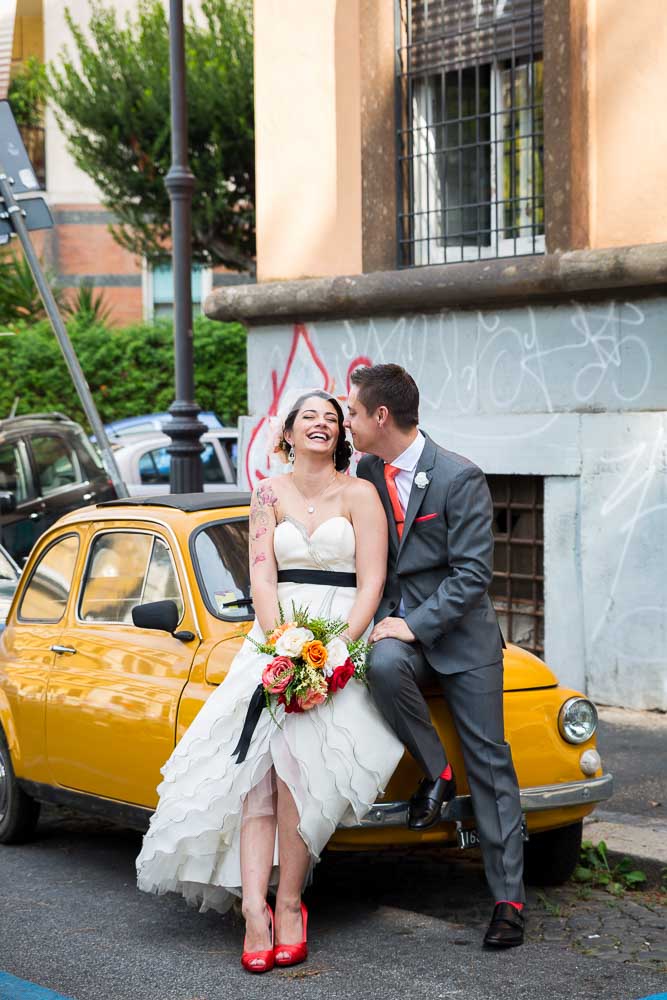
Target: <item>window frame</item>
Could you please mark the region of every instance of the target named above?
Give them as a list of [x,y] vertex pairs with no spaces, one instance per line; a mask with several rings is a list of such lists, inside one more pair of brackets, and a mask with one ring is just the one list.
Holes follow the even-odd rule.
[[[155,315],[154,287],[154,268],[146,259],[142,257],[142,295],[143,317],[144,321],[149,322],[159,321],[160,317]],[[203,315],[203,304],[205,297],[213,290],[213,270],[211,266],[201,264],[201,302],[193,305],[193,315]]]
[[[533,235],[503,236],[505,207],[513,202],[502,197],[504,158],[501,120],[505,113],[513,117],[514,111],[502,112],[502,72],[509,65],[533,67],[544,60],[544,44],[527,54],[518,46],[512,50],[511,58],[493,58],[460,66],[452,64],[451,71],[490,66],[489,142],[476,140],[478,174],[480,161],[479,151],[488,145],[490,243],[487,247],[479,242],[483,231],[478,226],[472,235],[478,237],[475,245],[448,245],[443,218],[448,210],[440,179],[434,185],[429,176],[429,159],[446,155],[446,147],[439,153],[433,150],[436,128],[443,126],[446,137],[446,117],[438,125],[432,121],[431,103],[433,90],[428,81],[434,77],[444,77],[449,70],[443,65],[416,77],[403,61],[403,51],[418,44],[402,38],[402,13],[410,7],[413,0],[395,0],[395,112],[397,200],[396,222],[397,244],[397,268],[402,269],[415,267],[505,259],[546,253],[546,219],[542,223],[542,233],[536,232],[537,223],[533,224]],[[423,115],[417,116],[418,101],[416,92],[420,79],[429,90],[422,102]],[[541,202],[544,213],[544,187],[537,192],[534,183],[527,197],[535,204]],[[533,157],[539,146],[534,142],[534,123],[529,134],[531,138],[530,152]],[[452,206],[452,210],[464,211],[463,203]],[[419,188],[423,203],[417,205],[416,196]],[[431,208],[431,200],[437,195],[437,204]],[[453,146],[460,154],[463,146]],[[473,207],[486,204],[478,200]],[[425,157],[426,165],[419,163]]]
[[[63,621],[71,604],[74,589],[71,585],[76,577],[76,571],[80,558],[82,543],[81,534],[77,531],[73,530],[60,535],[47,544],[40,553],[25,583],[21,589],[16,606],[16,622],[20,624],[26,624],[30,625],[41,624],[55,625]],[[62,541],[72,537],[77,538],[77,551],[74,562],[74,566],[68,599],[63,608],[62,614],[56,619],[34,618],[26,618],[22,616],[22,609],[26,594],[38,569],[49,551]]]
[[175,578],[178,584],[183,609],[176,628],[181,626],[186,615],[187,605],[185,598],[183,585],[177,568],[172,549],[167,540],[159,533],[149,528],[119,527],[104,527],[94,533],[89,539],[83,571],[81,575],[75,608],[75,620],[78,625],[93,627],[105,626],[130,627],[144,632],[153,630],[141,629],[132,622],[123,622],[100,619],[91,620],[83,618],[81,614],[81,607],[86,585],[88,580],[93,551],[97,539],[105,535],[114,533],[147,535],[152,538],[152,542],[144,569],[141,596],[145,591],[147,575],[153,552],[156,538],[166,545],[171,560]]
[[[249,525],[249,514],[222,518],[207,522],[195,528],[192,532],[189,539],[189,547],[191,562],[201,597],[207,610],[216,620],[221,621],[237,623],[248,621],[254,621],[256,617],[255,613],[242,616],[236,615],[224,615],[215,608],[209,600],[208,593],[201,571],[196,551],[196,539],[203,530],[222,524],[229,524],[245,522]],[[248,597],[252,600],[252,594],[249,586]]]

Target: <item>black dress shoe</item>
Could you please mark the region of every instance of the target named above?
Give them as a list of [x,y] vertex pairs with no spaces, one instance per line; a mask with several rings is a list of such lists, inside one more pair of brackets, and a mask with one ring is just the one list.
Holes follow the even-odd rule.
[[439,777],[433,781],[424,778],[409,803],[408,825],[410,829],[422,831],[427,829],[436,824],[440,819],[442,804],[456,797],[456,784],[454,774],[449,780]]
[[484,947],[506,948],[522,945],[524,940],[524,919],[521,912],[508,902],[498,902],[495,907],[492,918],[484,939]]

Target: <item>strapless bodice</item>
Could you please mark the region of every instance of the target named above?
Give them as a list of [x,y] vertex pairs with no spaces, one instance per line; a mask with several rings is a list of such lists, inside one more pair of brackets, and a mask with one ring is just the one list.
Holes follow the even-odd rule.
[[346,572],[355,572],[355,535],[351,523],[345,516],[332,516],[320,524],[309,536],[305,525],[293,518],[286,516],[276,527],[274,534],[274,551],[279,571],[297,568]]

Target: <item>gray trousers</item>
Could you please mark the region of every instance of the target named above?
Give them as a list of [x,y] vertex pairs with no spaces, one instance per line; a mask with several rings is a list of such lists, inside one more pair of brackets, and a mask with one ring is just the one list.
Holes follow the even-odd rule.
[[437,681],[449,706],[458,734],[479,835],[487,881],[495,901],[505,900],[524,902],[520,795],[509,744],[504,740],[503,701],[503,668],[501,662],[471,670],[442,675],[430,667],[419,644],[388,638],[376,642],[371,649],[368,679],[373,698],[389,724],[428,777],[433,781],[448,764],[445,750],[432,723],[422,687]]

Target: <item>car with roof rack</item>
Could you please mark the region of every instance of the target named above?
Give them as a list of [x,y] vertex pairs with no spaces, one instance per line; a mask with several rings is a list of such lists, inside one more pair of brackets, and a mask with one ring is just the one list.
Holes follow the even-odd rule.
[[0,541],[17,563],[21,564],[40,535],[63,514],[88,504],[115,498],[116,491],[103,465],[100,455],[79,424],[58,411],[17,416],[0,420]]
[[[34,548],[21,577],[0,641],[0,843],[15,843],[34,834],[41,802],[56,803],[145,830],[156,803],[161,767],[214,688],[224,682],[232,660],[253,620],[248,561],[249,495],[200,493],[114,500],[69,513],[45,533]],[[545,885],[566,880],[578,864],[583,818],[611,795],[614,779],[603,771],[595,740],[596,708],[584,695],[561,684],[544,662],[511,643],[504,652],[504,693],[506,732],[518,776],[526,829],[526,874]],[[474,847],[478,842],[462,756],[453,724],[440,690],[426,691],[432,716],[459,779],[459,794],[444,806],[440,823],[423,834],[407,829],[407,801],[419,778],[415,763],[406,753],[387,789],[358,827],[338,829],[329,847],[350,850],[397,846]]]

